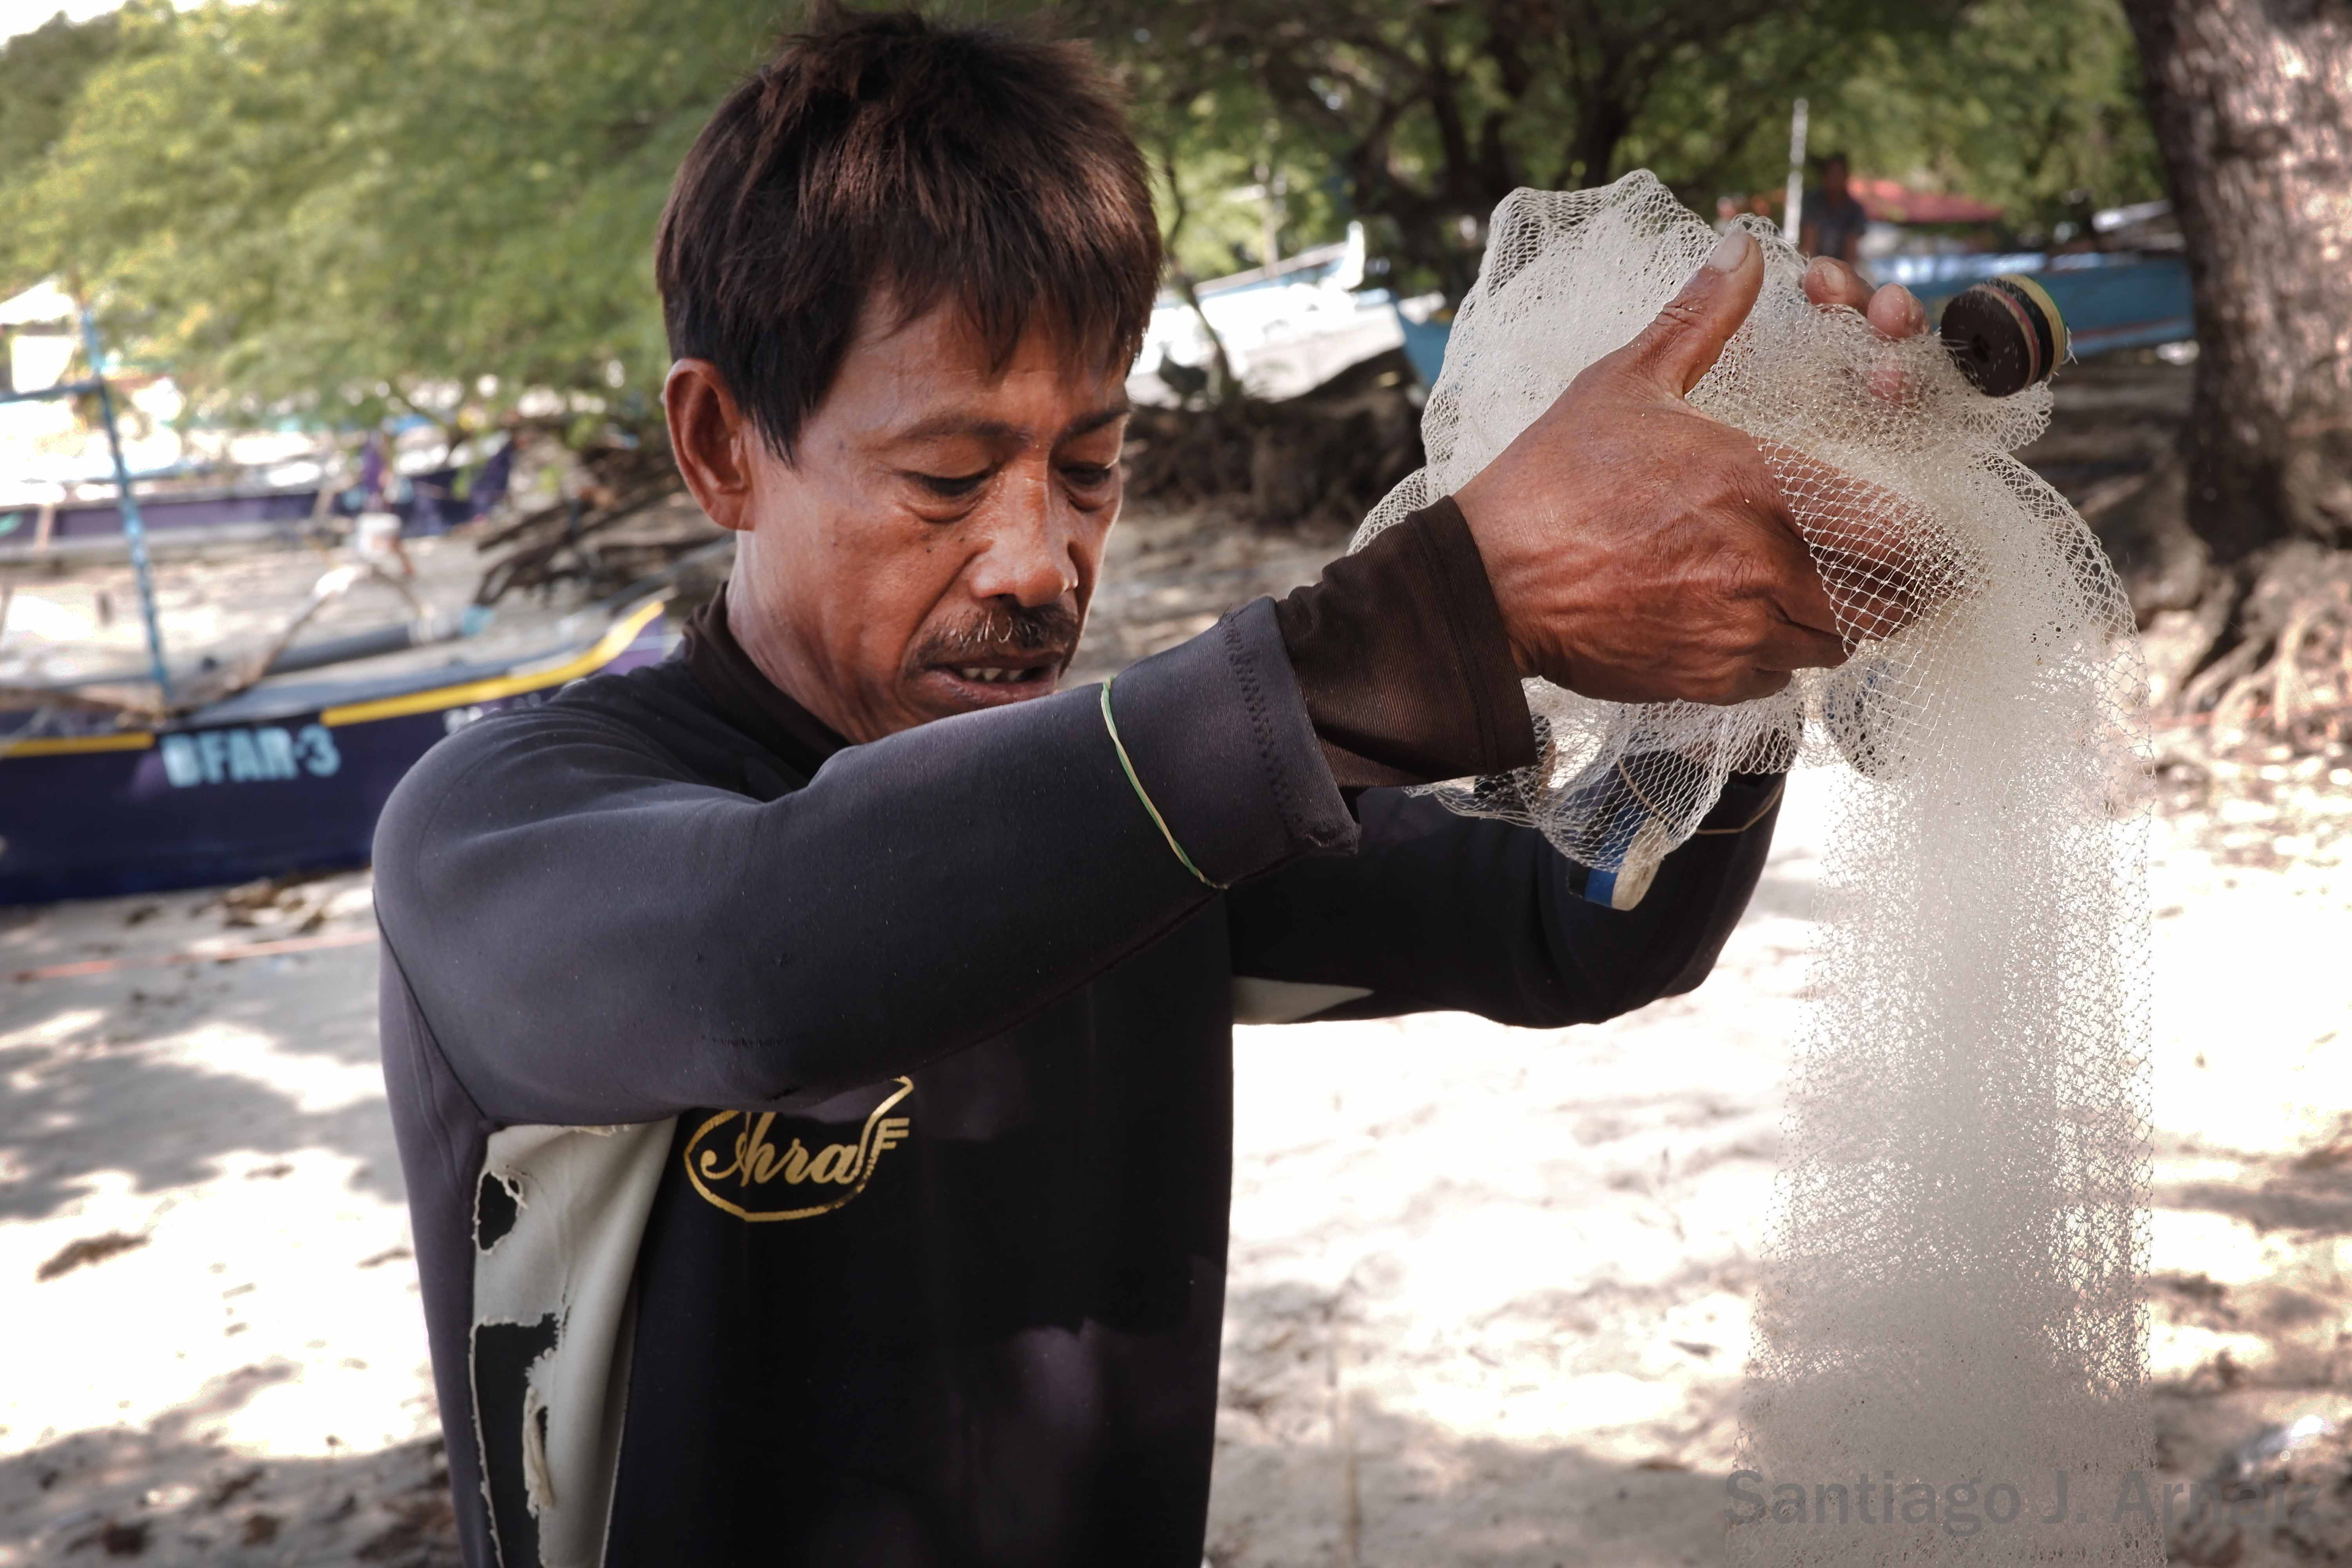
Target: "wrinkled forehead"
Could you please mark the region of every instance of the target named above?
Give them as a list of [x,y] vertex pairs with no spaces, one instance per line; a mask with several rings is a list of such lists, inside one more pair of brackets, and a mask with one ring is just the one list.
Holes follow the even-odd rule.
[[826,403],[845,398],[895,424],[1010,403],[1044,419],[1055,432],[1080,418],[1097,426],[1126,411],[1124,355],[1113,345],[1088,342],[1063,313],[1043,300],[1014,324],[987,321],[952,295],[908,305],[895,289],[877,285],[862,306],[856,330]]
[[1007,297],[975,287],[962,289],[947,281],[927,289],[913,289],[884,277],[868,289],[860,306],[854,346],[880,342],[910,331],[929,331],[934,343],[951,347],[960,358],[999,370],[1022,352],[1034,350],[1067,362],[1076,374],[1124,374],[1134,349],[1111,323],[1099,320],[1100,313],[1045,289],[1022,297]]

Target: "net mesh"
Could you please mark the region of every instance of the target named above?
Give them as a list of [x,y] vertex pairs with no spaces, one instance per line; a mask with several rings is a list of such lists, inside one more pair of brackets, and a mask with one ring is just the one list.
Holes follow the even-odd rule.
[[[1781,695],[1735,706],[1606,703],[1530,679],[1540,759],[1515,773],[1433,786],[1454,810],[1532,824],[1580,864],[1638,874],[1694,831],[1731,773],[1819,763],[1832,802],[1807,1032],[1801,1042],[1763,1265],[1742,1427],[1743,1464],[1759,1476],[1728,1506],[1751,1563],[2160,1563],[2158,1531],[2131,1490],[2153,1449],[2145,1389],[2147,1154],[2145,687],[2129,610],[2102,552],[2063,499],[2008,455],[2047,422],[2046,387],[1997,402],[1973,391],[1931,336],[1889,344],[1856,311],[1817,310],[1800,292],[1802,258],[1759,226],[1768,272],[1760,301],[1689,402],[1757,439],[1838,609],[1852,657],[1840,670],[1805,672]],[[1477,474],[1587,366],[1635,336],[1704,260],[1719,237],[1644,172],[1596,191],[1516,193],[1495,212],[1484,272],[1462,307],[1423,419],[1428,461],[1370,514],[1355,545]],[[2067,1517],[2051,1520],[2063,1476]]]

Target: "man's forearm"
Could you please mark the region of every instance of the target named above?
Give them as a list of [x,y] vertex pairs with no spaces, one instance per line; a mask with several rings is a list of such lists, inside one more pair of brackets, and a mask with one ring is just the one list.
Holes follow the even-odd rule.
[[1130,668],[1109,686],[930,724],[833,754],[803,786],[763,803],[680,773],[635,724],[555,711],[462,735],[404,786],[386,814],[378,856],[386,934],[462,1079],[499,1114],[558,1121],[625,1121],[696,1104],[778,1104],[898,1074],[1017,1024],[1164,933],[1223,888],[1304,856],[1353,851],[1359,834],[1339,786],[1492,771],[1531,760],[1532,740],[1508,649],[1469,534],[1448,507],[1411,519],[1282,604],[1250,605],[1192,642]]
[[1533,731],[1512,649],[1475,542],[1455,504],[1448,498],[1409,516],[1377,537],[1362,551],[1332,563],[1317,584],[1291,594],[1276,607],[1296,676],[1333,775],[1343,789],[1409,784],[1507,771],[1535,761]]
[[[460,1077],[494,1116],[574,1121],[630,1121],[700,1104],[758,1105],[807,1097],[901,1072],[1016,1024],[1169,930],[1229,883],[1305,854],[1351,849],[1357,831],[1323,761],[1290,678],[1269,605],[1260,601],[1191,643],[1130,668],[1112,693],[1135,777],[1118,760],[1096,689],[923,726],[834,756],[804,787],[763,803],[688,777],[640,726],[566,706],[462,732],[398,791],[378,833],[379,906],[387,939]],[[1201,875],[1181,865],[1144,799],[1150,798]]]

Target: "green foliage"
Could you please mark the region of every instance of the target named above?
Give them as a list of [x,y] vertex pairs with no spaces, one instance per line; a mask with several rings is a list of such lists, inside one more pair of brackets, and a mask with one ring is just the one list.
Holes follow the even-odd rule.
[[1187,149],[1198,162],[1244,142],[1255,163],[1282,155],[1297,187],[1337,175],[1330,217],[1370,219],[1412,283],[1433,282],[1458,295],[1475,271],[1479,221],[1515,186],[1597,184],[1643,163],[1681,189],[1711,190],[1784,120],[1791,94],[1832,91],[1881,38],[1931,49],[1955,25],[1961,0],[1294,0],[1273,12],[1259,0],[1074,0],[1070,13],[1120,65],[1147,134]]
[[36,176],[68,125],[87,78],[120,51],[122,17],[111,13],[77,25],[60,13],[40,26],[0,44],[0,297],[6,297],[39,279],[41,270],[16,257],[23,235],[23,220],[15,217],[14,194]]
[[1338,237],[1344,229],[1349,208],[1343,185],[1316,145],[1247,94],[1207,92],[1181,113],[1138,112],[1135,124],[1156,175],[1155,197],[1173,266],[1199,279],[1255,267],[1262,262],[1269,217],[1283,256]]
[[650,239],[671,174],[710,108],[773,41],[775,20],[733,0],[215,0],[197,10],[126,15],[123,28],[143,43],[90,78],[65,135],[14,196],[20,262],[79,274],[110,308],[110,325],[217,406],[362,419],[412,406],[453,422],[469,404],[479,416],[531,386],[599,396],[625,419],[649,417],[667,358],[650,274]]
[[[182,14],[164,0],[136,0],[111,18],[50,25],[0,48],[0,289],[61,272],[100,300],[116,340],[172,368],[205,413],[246,418],[289,413],[342,424],[414,406],[452,425],[491,417],[528,388],[551,389],[630,423],[652,424],[667,356],[649,270],[653,226],[676,165],[711,108],[782,30],[782,0],[218,0]],[[1180,266],[1206,278],[1256,260],[1266,212],[1248,188],[1279,185],[1278,241],[1285,253],[1333,238],[1361,216],[1403,286],[1465,289],[1477,264],[1478,222],[1513,185],[1576,184],[1649,165],[1704,210],[1717,194],[1779,187],[1790,97],[1812,98],[1818,146],[1843,145],[1861,170],[1980,195],[2037,222],[2058,218],[2083,192],[2102,204],[2157,194],[2155,155],[2133,93],[2134,59],[2113,0],[1064,0],[1059,25],[1094,37],[1130,93]],[[1038,0],[954,0],[933,10],[1006,18],[1032,13]]]
[[1976,0],[1946,49],[1906,57],[1884,39],[1826,109],[1815,145],[1846,147],[1859,167],[1975,196],[2007,209],[2012,226],[2032,239],[2066,220],[2081,227],[2090,209],[2154,199],[2166,193],[2161,161],[2140,100],[2140,68],[2132,37],[2116,0]]
[[2158,194],[2152,143],[2137,103],[2134,58],[2114,0],[1294,0],[1273,12],[1260,0],[1074,0],[1069,12],[1125,75],[1147,140],[1175,153],[1192,208],[1177,253],[1196,272],[1223,271],[1256,231],[1255,207],[1219,197],[1268,164],[1316,199],[1298,203],[1286,249],[1333,237],[1349,216],[1370,219],[1411,286],[1438,285],[1458,295],[1475,270],[1478,221],[1514,186],[1601,183],[1638,165],[1651,167],[1702,211],[1719,195],[1778,189],[1785,177],[1788,111],[1796,96],[1813,101],[1815,143],[1849,149],[1860,171],[1992,200],[2032,227],[2089,198],[2105,204]]
[[38,163],[63,132],[87,76],[116,52],[121,28],[120,18],[111,13],[78,25],[60,13],[40,26],[0,44],[0,177],[7,177]]

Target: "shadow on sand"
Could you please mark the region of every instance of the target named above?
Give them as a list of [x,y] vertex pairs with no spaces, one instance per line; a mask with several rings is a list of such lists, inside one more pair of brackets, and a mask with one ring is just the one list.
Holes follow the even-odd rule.
[[[391,1129],[380,1095],[362,1095],[334,1110],[307,1110],[300,1096],[249,1071],[213,1070],[185,1042],[195,1032],[268,1042],[268,1050],[336,1069],[376,1070],[375,951],[366,944],[226,963],[155,964],[139,961],[225,934],[217,921],[199,921],[202,894],[177,895],[163,916],[125,929],[129,913],[163,901],[126,900],[9,911],[0,932],[0,966],[10,973],[58,960],[129,959],[123,967],[96,973],[0,983],[0,1220],[41,1220],[81,1197],[98,1171],[125,1171],[139,1192],[162,1192],[220,1175],[222,1155],[241,1150],[267,1158],[322,1146],[354,1157],[360,1185],[394,1203],[403,1196]],[[346,916],[337,928],[365,929]]]

